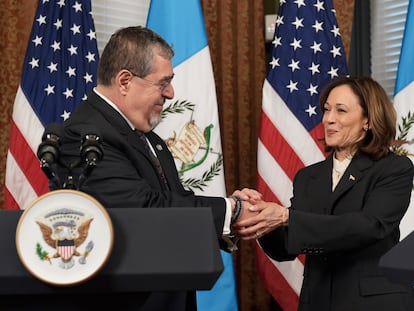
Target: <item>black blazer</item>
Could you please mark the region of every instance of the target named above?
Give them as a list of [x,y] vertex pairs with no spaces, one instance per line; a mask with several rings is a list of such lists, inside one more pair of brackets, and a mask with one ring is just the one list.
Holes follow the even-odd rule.
[[306,254],[304,278],[299,301],[299,311],[321,311],[414,310],[412,290],[389,281],[378,267],[379,258],[399,242],[399,224],[408,207],[413,183],[414,168],[410,158],[391,154],[378,161],[374,161],[362,154],[356,154],[333,193],[332,190],[332,155],[323,161],[300,170],[294,178],[289,221],[289,226],[275,230],[259,240],[260,244],[268,255],[278,261],[292,260],[299,254]]
[[[150,159],[143,143],[119,113],[93,91],[87,99],[78,106],[69,119],[63,123],[61,157],[69,166],[79,160],[79,147],[81,138],[88,132],[98,132],[103,142],[103,158],[83,184],[80,190],[90,194],[106,207],[155,208],[182,207],[211,207],[218,239],[222,236],[226,206],[225,199],[220,197],[213,197],[197,196],[193,192],[185,190],[180,182],[174,161],[172,156],[163,140],[153,132],[145,134],[151,143],[164,170],[170,189],[166,189]],[[124,298],[116,304],[123,303],[122,310],[127,310],[129,306],[135,310],[196,310],[195,297],[195,292],[187,293],[151,293],[139,300],[137,295],[132,295],[131,302]],[[64,180],[69,173],[61,165],[58,169],[60,178]],[[75,168],[71,174],[77,182],[81,168]],[[222,240],[220,245],[224,248]]]

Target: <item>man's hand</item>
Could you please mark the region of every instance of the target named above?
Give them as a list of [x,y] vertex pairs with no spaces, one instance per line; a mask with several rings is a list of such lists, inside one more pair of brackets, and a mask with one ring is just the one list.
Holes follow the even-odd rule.
[[232,195],[240,197],[243,201],[249,201],[250,203],[254,204],[262,200],[262,194],[256,190],[255,189],[245,188],[241,189],[243,190],[235,190]]

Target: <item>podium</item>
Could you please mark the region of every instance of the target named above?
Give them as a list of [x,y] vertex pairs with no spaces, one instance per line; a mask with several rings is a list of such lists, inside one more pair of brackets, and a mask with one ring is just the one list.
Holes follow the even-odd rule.
[[68,310],[79,310],[80,299],[84,300],[96,296],[100,297],[132,294],[137,300],[144,299],[149,291],[178,291],[211,289],[223,270],[223,266],[210,208],[129,208],[115,209],[107,208],[112,221],[114,233],[113,249],[103,268],[91,279],[77,286],[60,287],[52,286],[41,281],[30,274],[21,262],[16,251],[15,237],[16,226],[23,211],[0,211],[0,310],[26,310],[27,306],[32,306],[29,310],[37,310],[34,306],[39,305],[39,310],[48,310],[47,305],[61,310],[63,300]]
[[390,250],[382,256],[379,262],[380,267],[388,278],[394,282],[409,286],[409,287],[414,288],[414,230],[406,237],[397,244]]

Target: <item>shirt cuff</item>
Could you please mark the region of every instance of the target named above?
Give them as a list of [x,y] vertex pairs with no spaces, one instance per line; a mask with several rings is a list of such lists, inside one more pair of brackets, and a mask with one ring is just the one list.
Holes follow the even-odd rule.
[[230,199],[226,198],[225,197],[226,205],[226,211],[224,224],[223,229],[223,239],[226,243],[227,244],[227,248],[230,252],[235,251],[238,249],[237,244],[239,239],[236,237],[231,235],[231,221],[232,215],[231,204]]
[[231,215],[232,217],[231,204],[230,199],[226,198],[225,197],[226,205],[226,210],[224,223],[222,236],[229,236],[231,232],[231,227],[230,229],[231,223]]

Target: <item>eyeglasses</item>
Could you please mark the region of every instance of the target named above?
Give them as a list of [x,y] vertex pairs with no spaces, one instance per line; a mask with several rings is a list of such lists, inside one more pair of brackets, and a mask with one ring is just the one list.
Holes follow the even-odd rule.
[[167,87],[171,84],[173,77],[174,79],[174,73],[173,75],[162,80],[157,82],[141,77],[130,70],[129,70],[133,76],[145,81],[151,85],[158,88],[161,93],[163,93]]

